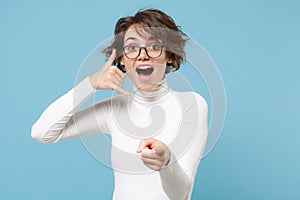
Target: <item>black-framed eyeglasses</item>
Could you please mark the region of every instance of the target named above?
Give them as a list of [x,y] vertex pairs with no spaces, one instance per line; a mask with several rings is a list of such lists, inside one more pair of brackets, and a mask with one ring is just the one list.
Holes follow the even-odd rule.
[[153,58],[157,58],[161,56],[164,45],[155,43],[152,43],[152,44],[142,47],[144,46],[139,47],[138,45],[134,44],[127,45],[123,47],[123,52],[126,57],[130,59],[134,59],[138,57],[140,54],[142,49],[144,49],[148,57]]

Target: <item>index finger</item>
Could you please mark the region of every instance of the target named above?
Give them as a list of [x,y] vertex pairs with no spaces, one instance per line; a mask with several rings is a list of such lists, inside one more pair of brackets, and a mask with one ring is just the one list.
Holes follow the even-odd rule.
[[146,147],[150,147],[150,149],[155,142],[155,140],[151,138],[152,139],[148,139],[141,141],[137,150],[137,153],[140,153],[142,150],[143,149]]

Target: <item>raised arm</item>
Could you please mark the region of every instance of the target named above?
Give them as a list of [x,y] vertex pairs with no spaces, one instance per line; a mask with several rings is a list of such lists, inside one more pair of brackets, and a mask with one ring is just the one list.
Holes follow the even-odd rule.
[[[71,138],[79,137],[79,133],[77,129],[75,119],[74,121],[74,116],[77,110],[89,97],[93,95],[96,91],[92,86],[87,77],[75,87],[64,95],[51,104],[42,114],[32,127],[31,134],[32,138],[42,143],[52,143]],[[92,115],[86,115],[85,119],[92,118]],[[84,113],[89,114],[85,111]]]
[[[110,89],[115,90],[124,95],[130,94],[122,89],[125,76],[121,70],[114,66],[112,64],[116,56],[115,49],[112,54],[104,66],[97,72],[91,76],[85,79],[74,88],[51,104],[42,114],[40,117],[32,127],[31,134],[32,138],[42,143],[52,143],[85,135],[107,131],[106,119],[109,107],[109,103],[103,102],[79,112],[77,112],[78,108],[98,90],[105,90]],[[95,112],[97,112],[97,120],[96,117]]]

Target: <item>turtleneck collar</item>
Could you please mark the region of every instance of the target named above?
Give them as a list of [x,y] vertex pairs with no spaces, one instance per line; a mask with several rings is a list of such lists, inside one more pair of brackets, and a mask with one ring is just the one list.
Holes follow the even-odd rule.
[[158,86],[154,89],[150,91],[142,91],[138,89],[134,86],[133,87],[135,91],[132,97],[132,101],[135,102],[143,104],[146,103],[153,103],[162,100],[165,95],[169,92],[169,89],[167,83],[166,76],[162,81],[158,83]]

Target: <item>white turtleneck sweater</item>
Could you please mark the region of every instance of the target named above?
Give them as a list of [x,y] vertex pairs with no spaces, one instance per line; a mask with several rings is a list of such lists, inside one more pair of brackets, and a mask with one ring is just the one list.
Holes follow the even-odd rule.
[[[53,143],[65,140],[93,134],[104,133],[110,134],[112,139],[111,150],[111,162],[114,173],[115,183],[113,198],[115,200],[165,200],[169,199],[174,200],[187,200],[191,198],[194,180],[205,146],[207,134],[207,105],[205,100],[199,95],[193,92],[175,92],[169,89],[165,78],[162,82],[154,91],[146,92],[136,90],[134,94],[129,97],[119,96],[100,102],[88,108],[81,111],[77,111],[80,106],[96,92],[87,77],[71,90],[51,104],[43,113],[36,123],[33,125],[31,134],[34,139],[42,143]],[[157,139],[168,145],[171,151],[171,158],[167,166],[159,171],[154,171],[144,165],[140,158],[140,154],[136,153],[138,147],[141,140],[152,137]]]

